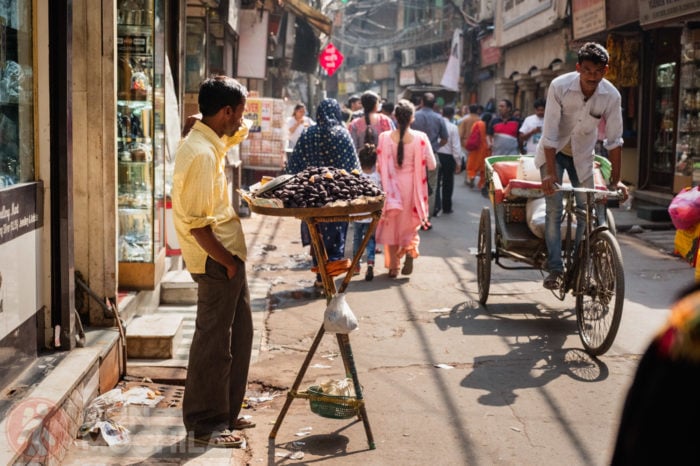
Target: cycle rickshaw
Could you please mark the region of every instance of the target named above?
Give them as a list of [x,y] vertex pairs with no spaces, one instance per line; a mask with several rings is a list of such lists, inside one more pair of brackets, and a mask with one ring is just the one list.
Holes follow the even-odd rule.
[[[570,291],[576,299],[575,309],[579,336],[586,352],[592,356],[604,354],[612,345],[620,324],[624,299],[624,273],[621,253],[614,231],[614,219],[609,209],[595,208],[606,198],[617,198],[620,193],[608,191],[605,182],[610,173],[611,165],[607,159],[596,156],[594,173],[596,181],[594,189],[566,187],[566,178],[560,188],[564,193],[564,209],[562,225],[562,253],[564,265],[564,278],[559,288],[551,291],[562,302]],[[491,203],[493,207],[495,232],[492,237],[492,224],[489,206],[482,209],[478,231],[477,274],[479,303],[485,305],[489,295],[491,276],[491,261],[503,269],[545,270],[547,250],[543,235],[536,235],[528,224],[526,216],[528,200],[544,197],[540,187],[540,178],[531,156],[495,156],[486,158],[485,167]],[[573,199],[576,191],[586,199],[585,205],[577,206]],[[575,241],[575,226],[585,229],[578,245]],[[597,221],[604,210],[606,222]]]

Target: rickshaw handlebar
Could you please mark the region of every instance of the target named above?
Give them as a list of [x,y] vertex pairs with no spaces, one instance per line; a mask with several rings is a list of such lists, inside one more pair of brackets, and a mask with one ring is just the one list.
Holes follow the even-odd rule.
[[589,193],[594,195],[595,199],[622,198],[623,194],[621,190],[611,191],[592,188],[564,186],[555,183],[554,187],[556,191],[568,192],[581,193],[588,194]]

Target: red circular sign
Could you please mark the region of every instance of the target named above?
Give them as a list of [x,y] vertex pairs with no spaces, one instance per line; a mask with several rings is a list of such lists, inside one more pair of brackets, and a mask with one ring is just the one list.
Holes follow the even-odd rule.
[[24,458],[39,461],[54,456],[59,449],[70,442],[68,431],[69,422],[65,412],[48,400],[39,398],[29,398],[17,404],[10,412],[7,418],[6,433],[8,444],[14,451],[21,454]]
[[329,76],[332,76],[335,72],[341,65],[344,59],[343,54],[330,42],[324,49],[319,56],[319,61],[322,68],[327,72]]

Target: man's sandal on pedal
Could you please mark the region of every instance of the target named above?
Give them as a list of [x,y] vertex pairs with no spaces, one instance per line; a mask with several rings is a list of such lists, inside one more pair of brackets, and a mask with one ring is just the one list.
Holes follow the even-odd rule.
[[563,277],[562,272],[558,271],[553,271],[545,278],[543,283],[543,287],[550,290],[555,290],[560,288],[562,283]]

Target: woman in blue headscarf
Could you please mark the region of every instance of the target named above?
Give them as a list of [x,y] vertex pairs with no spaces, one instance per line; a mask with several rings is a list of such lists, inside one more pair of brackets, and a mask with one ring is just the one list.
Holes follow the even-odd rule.
[[316,119],[317,124],[306,128],[298,140],[288,161],[288,172],[295,174],[311,166],[326,166],[336,168],[344,168],[349,172],[354,169],[359,169],[359,161],[349,133],[342,123],[342,116],[340,106],[335,99],[327,98],[320,103],[317,109]]
[[[349,172],[360,167],[359,162],[350,134],[342,123],[342,115],[340,106],[335,99],[327,98],[320,103],[317,109],[316,120],[318,124],[306,128],[298,140],[288,161],[287,168],[288,173],[295,174],[309,167],[324,167],[343,168]],[[324,222],[317,225],[328,256],[328,270],[331,275],[337,275],[346,270],[350,264],[350,260],[345,258],[345,240],[348,226],[348,222]],[[307,225],[302,221],[301,230],[302,245],[306,246],[311,243]],[[322,286],[321,277],[317,273],[316,280],[316,286]],[[315,270],[317,263],[315,251],[311,251]]]

